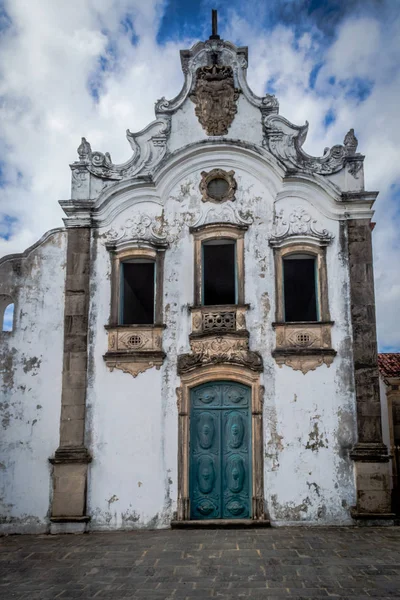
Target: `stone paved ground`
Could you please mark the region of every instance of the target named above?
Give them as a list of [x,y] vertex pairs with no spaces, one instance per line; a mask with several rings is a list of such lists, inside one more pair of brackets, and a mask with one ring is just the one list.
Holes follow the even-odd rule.
[[263,600],[289,598],[303,599],[324,598],[360,600],[366,598],[400,598],[400,528],[284,528],[249,530],[174,530],[103,533],[75,536],[12,536],[0,538],[0,599],[26,600],[119,599],[198,599],[217,598],[221,600],[243,598]]

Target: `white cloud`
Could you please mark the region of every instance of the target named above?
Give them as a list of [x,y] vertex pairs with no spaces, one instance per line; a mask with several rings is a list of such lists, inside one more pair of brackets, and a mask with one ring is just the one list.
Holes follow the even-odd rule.
[[[19,251],[36,240],[45,230],[61,225],[62,212],[56,200],[68,197],[70,193],[70,175],[68,164],[77,159],[76,150],[82,135],[88,137],[95,148],[104,151],[111,151],[114,160],[121,162],[129,158],[131,150],[125,138],[126,129],[139,130],[154,118],[154,101],[164,94],[175,95],[181,86],[182,77],[179,59],[179,44],[169,44],[163,49],[156,44],[155,38],[162,13],[160,2],[153,0],[144,3],[139,0],[117,0],[57,2],[50,0],[25,1],[11,0],[5,4],[13,26],[2,34],[0,57],[0,133],[2,154],[7,163],[3,174],[10,183],[1,190],[0,212],[18,218],[19,225],[14,236],[8,240],[0,239],[0,255]],[[120,24],[128,13],[140,37],[136,47],[130,43],[131,33]],[[102,83],[100,99],[97,104],[90,93],[89,84],[94,79]],[[116,56],[112,70],[101,71],[98,60],[102,57]]]
[[[48,229],[61,225],[62,212],[56,200],[70,197],[69,163],[76,159],[76,149],[83,134],[97,151],[110,151],[114,162],[123,162],[130,157],[130,148],[125,139],[125,129],[139,130],[154,118],[154,102],[162,96],[173,97],[179,91],[182,81],[178,49],[189,46],[194,40],[177,40],[162,46],[157,44],[156,37],[165,5],[158,0],[71,0],[64,2],[49,0],[6,0],[5,6],[13,25],[0,34],[0,150],[4,162],[3,175],[9,183],[1,189],[0,212],[20,220],[10,240],[0,239],[0,255],[23,250]],[[268,81],[274,85],[283,115],[296,124],[311,123],[305,150],[311,154],[322,154],[324,147],[341,142],[349,127],[354,127],[360,142],[359,150],[366,155],[365,167],[367,188],[382,190],[376,204],[377,226],[374,233],[378,320],[381,345],[400,346],[396,312],[400,302],[399,275],[400,253],[398,233],[400,223],[399,194],[395,200],[392,184],[400,181],[398,98],[400,94],[399,54],[400,22],[395,6],[380,19],[360,10],[344,19],[332,42],[327,42],[313,23],[299,36],[294,27],[279,25],[267,32],[263,31],[253,3],[249,3],[245,20],[232,10],[228,13],[226,37],[250,45],[249,82],[256,93],[262,94]],[[362,101],[353,91],[364,84],[371,93]],[[322,64],[313,89],[309,86],[310,77],[317,64]],[[327,130],[322,125],[329,110],[337,118]],[[95,102],[90,92],[90,84],[98,90],[99,101]],[[138,36],[135,46],[130,43],[132,34]],[[100,56],[106,69],[100,70]]]

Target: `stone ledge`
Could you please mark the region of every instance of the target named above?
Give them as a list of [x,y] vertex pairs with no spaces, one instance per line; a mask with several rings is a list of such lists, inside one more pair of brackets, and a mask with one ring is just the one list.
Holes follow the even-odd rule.
[[158,353],[162,352],[162,338],[165,327],[162,323],[161,325],[111,326],[105,326],[108,334],[108,343],[107,356],[137,353],[144,353],[144,356],[154,353]]
[[175,520],[171,521],[171,529],[181,529],[188,528],[192,529],[196,528],[203,529],[232,529],[257,528],[270,527],[270,520],[237,519],[233,520],[221,519],[212,519],[208,520]]
[[131,362],[132,360],[141,361],[153,361],[156,365],[156,363],[161,365],[166,356],[165,351],[127,351],[122,353],[116,352],[107,352],[102,358],[107,362],[105,363],[118,361],[121,362]]
[[365,443],[359,442],[354,446],[349,455],[352,460],[362,462],[388,462],[392,456],[388,452],[385,444],[379,443]]
[[272,356],[281,356],[285,355],[292,356],[329,356],[334,357],[337,353],[334,349],[328,348],[277,348],[272,351]]
[[56,521],[51,520],[50,525],[50,535],[78,534],[82,534],[87,533],[88,522],[84,521],[75,521],[70,518],[68,521]]
[[243,339],[248,340],[250,335],[248,330],[242,330],[236,331],[234,330],[230,331],[224,330],[207,330],[197,333],[189,333],[189,341],[195,340],[206,340],[209,338],[230,339]]
[[357,511],[357,510],[354,506],[350,511],[351,517],[356,520],[369,520],[373,521],[378,520],[393,520],[397,517],[395,513],[370,513]]
[[75,523],[85,523],[90,521],[91,520],[91,516],[86,515],[84,516],[54,516],[50,517],[50,521],[53,523],[70,523],[68,522]]
[[54,458],[52,457],[48,459],[51,464],[59,464],[80,463],[87,464],[92,461],[92,457],[86,447],[59,447],[55,452]]

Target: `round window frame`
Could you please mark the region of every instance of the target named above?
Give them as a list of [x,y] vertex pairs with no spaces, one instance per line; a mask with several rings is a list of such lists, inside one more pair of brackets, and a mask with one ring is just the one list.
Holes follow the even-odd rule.
[[[237,184],[233,174],[235,174],[233,170],[229,171],[228,172],[222,169],[214,169],[209,172],[205,171],[201,172],[201,180],[199,186],[200,191],[202,195],[202,202],[212,202],[216,204],[220,204],[227,201],[234,201],[237,188]],[[226,193],[221,196],[212,196],[209,191],[209,185],[212,181],[218,179],[222,179],[227,182],[228,185]]]

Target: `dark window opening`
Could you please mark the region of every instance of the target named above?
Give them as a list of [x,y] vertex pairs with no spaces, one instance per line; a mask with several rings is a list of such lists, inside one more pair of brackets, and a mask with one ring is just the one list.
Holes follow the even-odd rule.
[[316,290],[315,259],[305,255],[304,257],[297,255],[283,259],[284,283],[284,296],[285,322],[306,321],[318,321]]
[[154,301],[155,263],[150,261],[136,261],[134,262],[125,262],[121,263],[122,278],[121,283],[122,293],[120,323],[125,325],[134,324],[154,324]]
[[209,196],[217,200],[221,200],[226,195],[229,190],[229,184],[225,179],[221,178],[215,178],[210,181],[207,187]]
[[235,263],[236,259],[235,244],[232,240],[224,242],[219,241],[217,242],[209,242],[203,244],[203,305],[211,305],[236,304],[236,282]]

